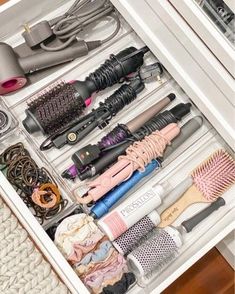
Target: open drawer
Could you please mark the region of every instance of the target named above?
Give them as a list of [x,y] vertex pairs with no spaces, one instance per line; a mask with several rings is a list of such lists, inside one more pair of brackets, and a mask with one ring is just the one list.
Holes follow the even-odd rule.
[[[157,37],[165,35],[167,42],[173,40],[168,28],[161,22],[156,31],[150,29],[150,19],[157,21],[152,11],[148,14],[149,7],[143,0],[142,9],[146,13],[142,21],[142,30],[138,30],[141,22],[137,25],[138,19],[133,20],[135,14],[127,13],[128,6],[124,9],[125,4],[130,5],[134,10],[136,1],[114,1],[113,2],[132,26],[133,30],[123,18],[122,20],[122,28],[118,36],[104,47],[85,58],[73,61],[37,83],[24,88],[16,93],[1,98],[0,102],[6,107],[11,114],[15,123],[12,130],[0,139],[0,153],[9,146],[18,142],[22,141],[39,166],[46,166],[56,180],[62,192],[63,196],[68,202],[67,207],[60,215],[56,216],[41,226],[23,202],[4,175],[0,171],[0,193],[27,230],[42,252],[72,293],[84,294],[89,292],[44,230],[60,217],[70,213],[75,206],[75,193],[82,183],[78,181],[70,182],[62,179],[60,175],[71,163],[71,155],[79,148],[91,143],[95,143],[112,129],[119,122],[125,123],[170,93],[174,93],[177,98],[169,105],[168,109],[180,102],[192,102],[191,112],[182,120],[181,125],[196,115],[203,116],[203,125],[165,161],[162,169],[148,177],[132,190],[128,195],[132,194],[147,181],[150,185],[166,180],[172,189],[179,183],[199,164],[217,149],[224,148],[232,155],[233,142],[232,121],[230,104],[227,99],[221,101],[221,93],[214,83],[197,63],[175,38],[169,53]],[[148,64],[160,59],[166,69],[160,80],[150,82],[146,85],[146,89],[139,95],[135,102],[118,114],[105,129],[93,132],[78,145],[65,147],[44,152],[39,151],[39,146],[45,138],[41,135],[29,135],[22,126],[22,120],[24,119],[27,100],[36,92],[57,79],[82,79],[108,57],[110,53],[114,54],[129,46],[141,47],[146,43],[152,51],[144,60]],[[129,293],[160,293],[207,252],[234,229],[235,223],[234,217],[235,209],[235,185],[223,195],[226,202],[225,206],[211,215],[186,236],[185,242],[177,259],[158,275],[153,275],[149,280],[140,282],[130,289]],[[177,226],[180,222],[206,206],[206,204],[195,204],[187,209],[173,224]],[[19,4],[18,12],[22,10],[27,1],[13,1],[13,5],[3,12],[5,18]],[[112,93],[115,87],[100,93],[95,100],[93,107]],[[18,33],[3,40],[15,46],[22,41]],[[53,16],[60,13],[64,8],[69,6],[74,1],[59,1],[65,4],[53,12]],[[35,22],[48,12],[42,9],[41,14],[33,15]],[[169,204],[166,197],[160,209],[166,208]],[[183,57],[187,59],[187,64],[178,64]],[[177,52],[172,53],[173,45],[177,45]],[[211,96],[216,97],[215,106],[211,100]],[[29,21],[30,17],[25,11],[25,18]],[[19,17],[18,22],[26,21]],[[178,60],[177,55],[183,54]],[[10,27],[9,34],[13,34]],[[147,22],[146,15],[150,16]]]

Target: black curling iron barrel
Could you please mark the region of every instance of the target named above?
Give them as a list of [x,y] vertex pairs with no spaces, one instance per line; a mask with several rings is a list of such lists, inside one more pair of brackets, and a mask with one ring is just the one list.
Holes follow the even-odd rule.
[[73,45],[69,47],[59,51],[53,52],[44,52],[35,54],[25,57],[18,57],[11,46],[5,43],[0,43],[0,63],[1,67],[0,72],[0,94],[6,94],[17,90],[21,88],[26,84],[27,80],[25,74],[27,74],[56,65],[70,61],[82,56],[87,55],[89,51],[94,49],[101,45],[98,41],[87,42],[83,41],[78,41]]

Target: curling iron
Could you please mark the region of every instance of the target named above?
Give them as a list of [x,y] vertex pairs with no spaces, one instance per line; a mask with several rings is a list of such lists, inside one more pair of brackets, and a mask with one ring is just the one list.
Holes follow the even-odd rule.
[[92,145],[90,144],[76,151],[77,157],[77,161],[76,165],[71,166],[62,173],[62,177],[67,179],[74,180],[78,175],[78,169],[83,169],[97,159],[104,153],[106,149],[123,141],[129,137],[133,133],[143,126],[146,122],[154,116],[161,110],[168,105],[171,101],[175,99],[175,95],[171,92],[170,94],[158,102],[154,104],[149,108],[133,119],[125,124],[119,124],[110,132],[106,135],[96,144]]
[[160,170],[160,168],[165,159],[167,158],[181,145],[198,130],[201,126],[203,121],[201,117],[197,115],[197,117],[191,119],[181,127],[181,131],[180,133],[165,150],[163,158],[154,159],[152,162],[147,165],[144,172],[136,171],[134,173],[127,181],[125,181],[114,189],[108,193],[97,202],[92,208],[90,213],[93,218],[99,218],[106,214],[114,204],[116,204],[121,198],[144,178],[148,176],[156,170]]
[[[185,104],[181,103],[170,109],[158,114],[148,121],[139,129],[126,139],[116,145],[111,146],[106,152],[102,153],[102,156],[90,164],[85,168],[81,169],[77,169],[78,176],[80,180],[84,180],[91,177],[95,176],[103,170],[108,166],[115,162],[118,157],[119,156],[125,153],[125,150],[136,141],[141,140],[146,136],[157,130],[160,130],[166,126],[171,123],[175,123],[181,120],[185,115],[189,113],[191,105],[190,103]],[[81,168],[80,159],[80,154],[75,152],[72,156],[72,160],[77,167]]]
[[124,181],[129,179],[135,170],[144,171],[147,164],[151,162],[154,158],[162,157],[166,148],[174,138],[178,136],[180,132],[179,126],[175,123],[171,123],[160,131],[155,131],[150,135],[145,137],[144,140],[134,143],[133,146],[128,147],[126,151],[126,155],[119,158],[118,162],[111,167],[102,174],[97,178],[89,183],[88,184],[89,189],[85,195],[79,196],[77,197],[77,201],[83,204],[87,204],[93,201],[97,201],[99,199],[113,188],[118,185]]

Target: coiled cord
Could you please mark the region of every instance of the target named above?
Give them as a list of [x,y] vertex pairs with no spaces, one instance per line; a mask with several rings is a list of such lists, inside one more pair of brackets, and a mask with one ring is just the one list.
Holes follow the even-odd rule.
[[130,85],[124,84],[110,96],[106,99],[105,99],[104,103],[101,102],[99,107],[96,111],[97,118],[99,119],[99,112],[104,110],[106,114],[109,114],[108,118],[104,119],[106,123],[112,119],[115,115],[127,105],[131,103],[137,96],[136,92]]
[[133,72],[137,71],[138,68],[143,65],[143,57],[145,53],[149,51],[149,47],[145,46],[137,50],[135,47],[131,47],[127,48],[116,55],[111,54],[109,59],[105,61],[102,65],[88,76],[87,79],[90,82],[94,83],[96,92],[104,89],[118,83],[122,80],[124,80],[127,75]]
[[171,123],[177,123],[177,120],[173,114],[169,111],[164,111],[164,112],[159,114],[144,124],[139,130],[132,134],[136,141],[142,140],[144,137],[149,135],[153,132],[157,130],[159,130],[163,128],[167,125]]
[[116,83],[118,83],[120,79],[118,75],[116,73],[116,66],[117,60],[113,54],[112,56],[111,54],[110,59],[106,60],[104,64],[102,64],[100,68],[99,68],[89,75],[89,79],[93,81],[95,85],[97,90],[99,91],[111,86]]
[[162,157],[164,151],[166,147],[170,142],[167,138],[167,136],[162,134],[160,131],[154,131],[153,133],[148,136],[146,136],[144,140],[140,141],[134,142],[134,144],[127,148],[126,153],[126,155],[123,155],[118,158],[118,161],[124,160],[128,160],[131,164],[131,167],[129,175],[125,180],[126,180],[131,177],[134,171],[138,169],[139,170],[143,172],[145,170],[145,166],[151,162],[151,160],[160,157]]
[[165,149],[172,139],[178,134],[180,130],[176,124],[173,124],[166,127],[165,131],[155,131],[150,135],[145,137],[144,140],[136,142],[132,145],[126,149],[126,155],[120,156],[119,155],[118,162],[113,165],[102,174],[98,177],[89,183],[88,186],[90,189],[87,193],[85,197],[77,197],[77,201],[82,204],[87,204],[92,201],[96,201],[116,186],[130,178],[134,171],[137,170],[144,171],[147,164],[151,162],[154,158],[162,157]]
[[[137,131],[131,134],[124,133],[124,130],[121,130],[121,128],[117,127],[112,131],[104,137],[101,140],[101,147],[103,152],[105,152],[115,148],[128,142],[140,141],[141,140],[146,136],[150,135],[154,131],[162,129],[166,126],[171,123],[175,123],[178,121],[177,120],[173,114],[169,111],[163,111],[165,112],[159,114],[148,121]],[[100,143],[98,143],[99,148],[100,147]]]
[[125,140],[130,134],[130,133],[125,125],[121,124],[120,124],[117,126],[110,132],[99,141],[97,145],[101,150],[107,148],[107,147],[115,145]]

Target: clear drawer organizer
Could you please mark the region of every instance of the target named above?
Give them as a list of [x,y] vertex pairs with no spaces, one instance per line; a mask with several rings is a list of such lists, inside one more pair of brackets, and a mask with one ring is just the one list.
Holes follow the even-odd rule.
[[[222,147],[231,152],[228,146],[186,94],[173,79],[165,69],[161,80],[148,83],[145,90],[140,94],[136,100],[117,115],[104,130],[96,130],[75,146],[66,146],[59,150],[55,149],[45,152],[39,151],[39,146],[45,138],[41,135],[29,135],[24,129],[21,122],[25,117],[24,111],[27,106],[27,102],[41,89],[57,80],[66,80],[83,79],[88,73],[92,71],[108,57],[110,53],[114,54],[127,47],[132,46],[139,48],[144,45],[142,41],[122,18],[122,30],[116,38],[104,47],[92,53],[87,57],[76,60],[65,66],[57,72],[47,78],[42,80],[34,85],[30,85],[16,93],[0,98],[0,110],[4,109],[11,115],[12,121],[11,125],[7,131],[0,135],[0,154],[11,145],[21,141],[39,167],[45,166],[56,180],[61,193],[62,197],[68,201],[66,208],[51,219],[43,224],[43,229],[39,224],[6,179],[4,175],[0,172],[0,191],[8,203],[40,248],[45,256],[68,287],[72,293],[89,293],[85,287],[45,232],[50,227],[78,207],[75,198],[82,183],[78,180],[73,182],[65,180],[61,177],[61,173],[72,164],[71,155],[78,149],[88,144],[95,143],[120,122],[125,123],[170,93],[174,93],[177,97],[167,108],[171,108],[181,102],[185,103],[189,102],[193,103],[190,113],[180,122],[180,126],[196,115],[203,116],[203,126],[183,144],[165,161],[162,169],[155,172],[140,183],[125,196],[128,197],[147,182],[152,183],[167,181],[172,189],[181,181],[202,161],[217,149]],[[234,196],[235,188],[233,187],[223,195],[226,200],[226,206],[209,217],[196,228],[192,233],[188,234],[184,245],[181,249],[180,256],[166,269],[159,275],[153,275],[147,279],[139,280],[137,285],[130,289],[129,293],[148,293],[157,287],[158,293],[177,277],[177,273],[183,268],[187,269],[193,261],[188,262],[192,256],[198,255],[202,256],[204,252],[201,248],[215,245],[216,239],[220,232],[227,233],[223,230],[225,226],[229,230],[235,206]],[[173,224],[177,226],[182,221],[203,208],[205,204],[196,204],[185,211]],[[87,111],[96,106],[113,92],[118,86],[115,86],[97,94],[93,104]],[[153,55],[148,53],[145,63],[150,64],[158,59]],[[16,36],[9,39],[10,43],[18,44],[20,39]],[[166,208],[169,204],[167,197],[160,208]]]

